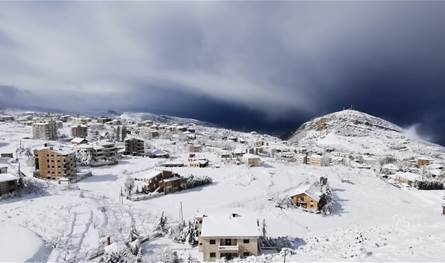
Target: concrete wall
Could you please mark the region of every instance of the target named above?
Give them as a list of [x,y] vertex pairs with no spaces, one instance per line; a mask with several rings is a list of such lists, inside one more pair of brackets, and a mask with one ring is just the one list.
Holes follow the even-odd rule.
[[[199,245],[198,250],[202,253],[202,257],[203,261],[216,261],[221,259],[221,253],[230,253],[237,254],[238,257],[244,257],[252,255],[259,255],[258,244],[258,238],[246,237],[199,237]],[[231,239],[232,244],[236,243],[239,249],[236,251],[220,251],[219,248],[220,245],[224,246],[224,239]],[[215,241],[215,244],[210,244],[211,239]],[[211,253],[215,253],[215,257],[211,257]],[[244,243],[245,238],[250,243]],[[246,252],[249,255],[245,255]]]

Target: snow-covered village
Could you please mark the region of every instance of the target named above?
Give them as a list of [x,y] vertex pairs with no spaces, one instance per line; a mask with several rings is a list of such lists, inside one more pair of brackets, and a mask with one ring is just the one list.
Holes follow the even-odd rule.
[[0,1],[0,263],[185,263],[218,262],[224,263],[365,262],[445,262],[445,1],[189,1],[140,0],[136,1],[7,1]]
[[140,113],[103,116],[68,115],[20,111],[3,111],[0,120],[0,166],[1,212],[0,261],[63,262],[206,262],[226,260],[237,262],[305,261],[334,260],[442,260],[445,256],[444,244],[445,210],[443,185],[445,176],[444,164],[445,148],[408,136],[400,127],[381,119],[353,110],[345,110],[320,117],[303,124],[288,141],[253,132],[245,133],[219,128],[194,120]]

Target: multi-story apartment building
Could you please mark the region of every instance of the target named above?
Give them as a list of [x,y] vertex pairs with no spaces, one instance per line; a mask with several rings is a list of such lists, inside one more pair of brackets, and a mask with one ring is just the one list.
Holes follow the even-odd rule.
[[122,142],[124,141],[126,137],[129,132],[126,126],[118,126],[114,128],[114,134],[116,141]]
[[85,138],[88,136],[88,127],[85,125],[76,125],[71,127],[71,135],[72,137]]
[[92,160],[97,163],[105,162],[110,161],[114,163],[117,163],[118,153],[118,149],[115,145],[114,143],[104,143],[99,146],[97,146],[93,147],[93,151]]
[[130,155],[137,155],[141,156],[145,154],[144,141],[144,140],[136,138],[129,138],[125,140],[125,154]]
[[118,163],[118,149],[114,143],[103,143],[100,145],[90,146],[88,145],[77,148],[76,154],[78,162],[83,165],[96,166],[109,165]]
[[50,179],[71,178],[76,176],[76,158],[74,152],[60,151],[56,151],[51,148],[42,148],[34,151],[35,161],[35,175],[43,178]]
[[227,215],[214,215],[198,217],[196,218],[198,227],[199,241],[198,249],[202,256],[202,261],[217,261],[223,258],[230,260],[239,257],[245,257],[259,254],[259,247],[258,242],[260,235],[260,229],[256,220],[249,218],[247,218],[237,214]]
[[33,139],[55,140],[57,139],[57,125],[55,121],[54,120],[50,120],[46,122],[43,122],[33,123],[32,127],[33,135]]

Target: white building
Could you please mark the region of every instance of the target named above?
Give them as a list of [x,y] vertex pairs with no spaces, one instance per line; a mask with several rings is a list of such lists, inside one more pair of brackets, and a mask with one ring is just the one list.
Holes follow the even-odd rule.
[[200,235],[199,236],[199,240],[198,251],[201,253],[202,261],[216,261],[224,258],[227,260],[240,257],[245,257],[259,254],[259,250],[258,241],[261,233],[258,221],[253,218],[246,217],[236,214],[227,215],[226,213],[221,215],[214,215],[198,217],[197,220]]
[[118,149],[114,143],[103,143],[99,145],[91,146],[87,145],[79,147],[76,152],[76,157],[78,162],[83,165],[97,166],[117,164],[118,162]]

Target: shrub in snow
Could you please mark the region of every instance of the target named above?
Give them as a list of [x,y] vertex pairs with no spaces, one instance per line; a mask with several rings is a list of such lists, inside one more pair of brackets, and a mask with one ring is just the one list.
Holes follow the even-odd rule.
[[295,249],[302,245],[305,242],[298,238],[290,238],[286,236],[284,237],[279,237],[275,238],[265,237],[260,238],[259,243],[260,247],[264,250],[270,250],[272,249],[278,251],[283,251],[281,250],[287,248],[291,249]]
[[444,186],[442,182],[434,181],[417,181],[416,183],[416,187],[421,190],[439,190],[444,189]]
[[124,243],[114,243],[104,248],[104,254],[101,259],[102,262],[113,263],[115,263],[134,262],[134,258],[131,252]]
[[290,198],[286,197],[287,198],[278,199],[280,200],[275,201],[275,207],[277,207],[283,209],[289,208],[294,206]]
[[154,229],[155,232],[167,233],[168,229],[166,227],[167,222],[167,218],[164,214],[164,212],[162,212],[161,216],[157,225]]
[[334,204],[332,196],[332,193],[329,187],[326,182],[324,193],[321,195],[319,203],[319,209],[323,215],[329,215],[333,213],[334,211]]
[[186,188],[192,188],[208,184],[210,184],[213,182],[211,178],[207,176],[197,176],[191,175],[186,178]]
[[141,243],[140,239],[137,239],[129,243],[129,248],[132,254],[136,256],[136,255],[141,254]]
[[178,255],[176,251],[173,251],[169,249],[164,249],[162,252],[155,256],[151,257],[149,262],[158,263],[177,263],[181,262]]
[[190,221],[187,223],[179,224],[177,228],[172,230],[172,237],[176,242],[183,243],[187,243],[195,247],[198,243],[198,234],[197,229],[194,222]]
[[135,185],[135,180],[131,176],[127,176],[124,184],[125,190],[125,191],[127,194],[127,196],[131,196],[132,191]]
[[132,226],[129,234],[129,242],[135,241],[136,240],[140,238],[141,237],[135,226]]
[[397,163],[397,159],[395,157],[391,156],[386,156],[379,160],[380,165],[382,166],[386,164],[395,163]]

